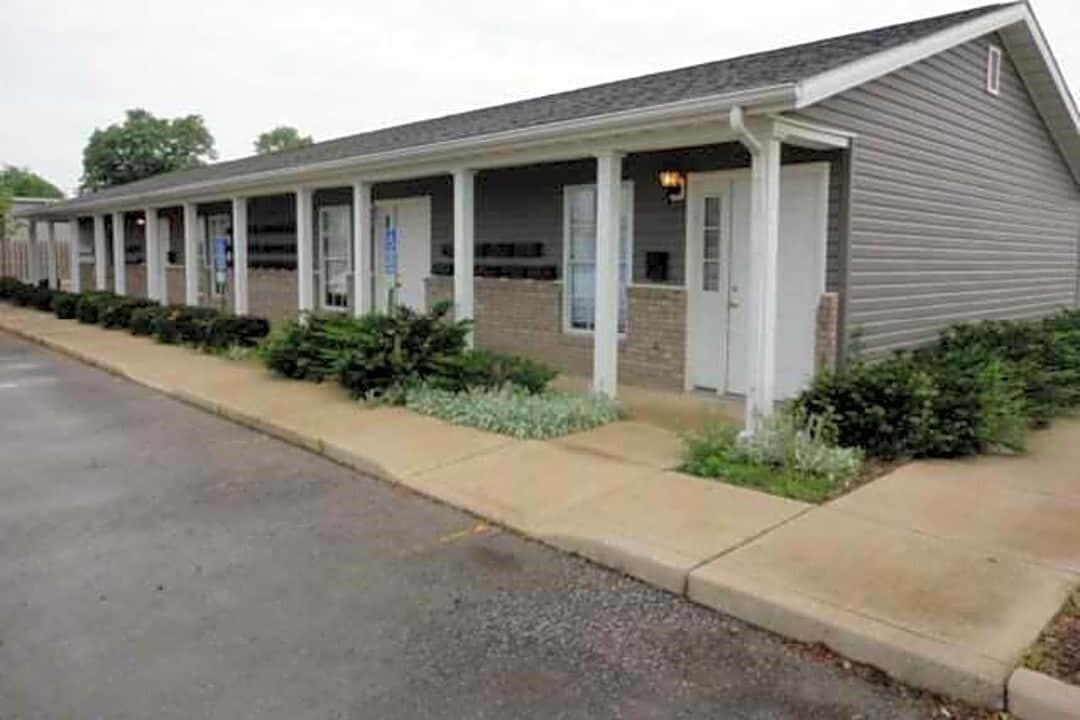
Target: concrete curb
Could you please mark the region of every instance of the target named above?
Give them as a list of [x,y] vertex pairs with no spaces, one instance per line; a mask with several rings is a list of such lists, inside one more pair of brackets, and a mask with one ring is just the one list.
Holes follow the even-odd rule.
[[962,648],[914,633],[805,596],[800,596],[756,582],[741,582],[736,578],[712,579],[695,570],[689,575],[687,597],[697,603],[731,615],[749,623],[801,642],[823,644],[840,654],[857,662],[884,669],[892,677],[902,682],[996,710],[1005,709],[1005,686],[1011,667],[1001,662],[978,655]]
[[1024,668],[1019,668],[1011,676],[1008,683],[1008,706],[1009,712],[1026,720],[1080,720],[1080,686],[1070,685],[1047,675]]

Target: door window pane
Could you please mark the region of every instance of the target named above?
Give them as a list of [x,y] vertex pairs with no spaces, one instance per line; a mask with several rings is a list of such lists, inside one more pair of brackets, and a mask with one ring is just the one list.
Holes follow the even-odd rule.
[[720,291],[721,251],[721,197],[713,195],[704,197],[702,248],[702,290],[707,291]]
[[704,200],[704,222],[707,227],[715,227],[719,225],[720,209],[720,198],[717,196],[707,196]]

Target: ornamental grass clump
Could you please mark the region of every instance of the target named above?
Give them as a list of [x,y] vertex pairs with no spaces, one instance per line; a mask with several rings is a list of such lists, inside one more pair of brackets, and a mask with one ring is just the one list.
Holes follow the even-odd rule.
[[577,395],[550,391],[535,393],[508,384],[498,388],[475,387],[465,391],[456,392],[423,385],[408,389],[405,394],[405,404],[409,409],[453,423],[523,439],[543,439],[557,437],[586,430],[617,420],[621,414],[617,403],[603,396],[591,395]]

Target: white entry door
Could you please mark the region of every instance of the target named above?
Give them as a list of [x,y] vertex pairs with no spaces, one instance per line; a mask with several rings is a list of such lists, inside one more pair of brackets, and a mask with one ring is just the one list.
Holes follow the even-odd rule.
[[318,275],[319,305],[322,309],[333,310],[344,310],[349,308],[351,271],[351,205],[342,205],[321,206],[318,213],[318,231],[320,264]]
[[430,196],[376,201],[375,206],[374,231],[376,262],[376,307],[383,311],[394,305],[404,305],[419,311],[426,310],[425,283],[431,268],[431,207]]
[[[751,185],[749,170],[691,174],[688,183],[687,235],[688,331],[688,385],[734,394],[746,393],[747,322],[744,303],[749,289]],[[779,296],[777,335],[777,398],[793,397],[810,379],[814,371],[814,345],[817,305],[825,287],[828,187],[828,163],[786,165],[781,170]]]

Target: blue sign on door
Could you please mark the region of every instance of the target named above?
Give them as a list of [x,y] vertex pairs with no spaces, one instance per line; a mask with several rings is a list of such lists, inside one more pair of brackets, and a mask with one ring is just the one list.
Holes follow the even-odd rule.
[[384,236],[384,247],[383,251],[384,263],[384,273],[389,274],[396,275],[398,264],[398,244],[397,229],[393,227],[387,227]]
[[216,271],[223,272],[227,269],[227,262],[228,240],[226,236],[217,236],[214,240],[214,266]]

